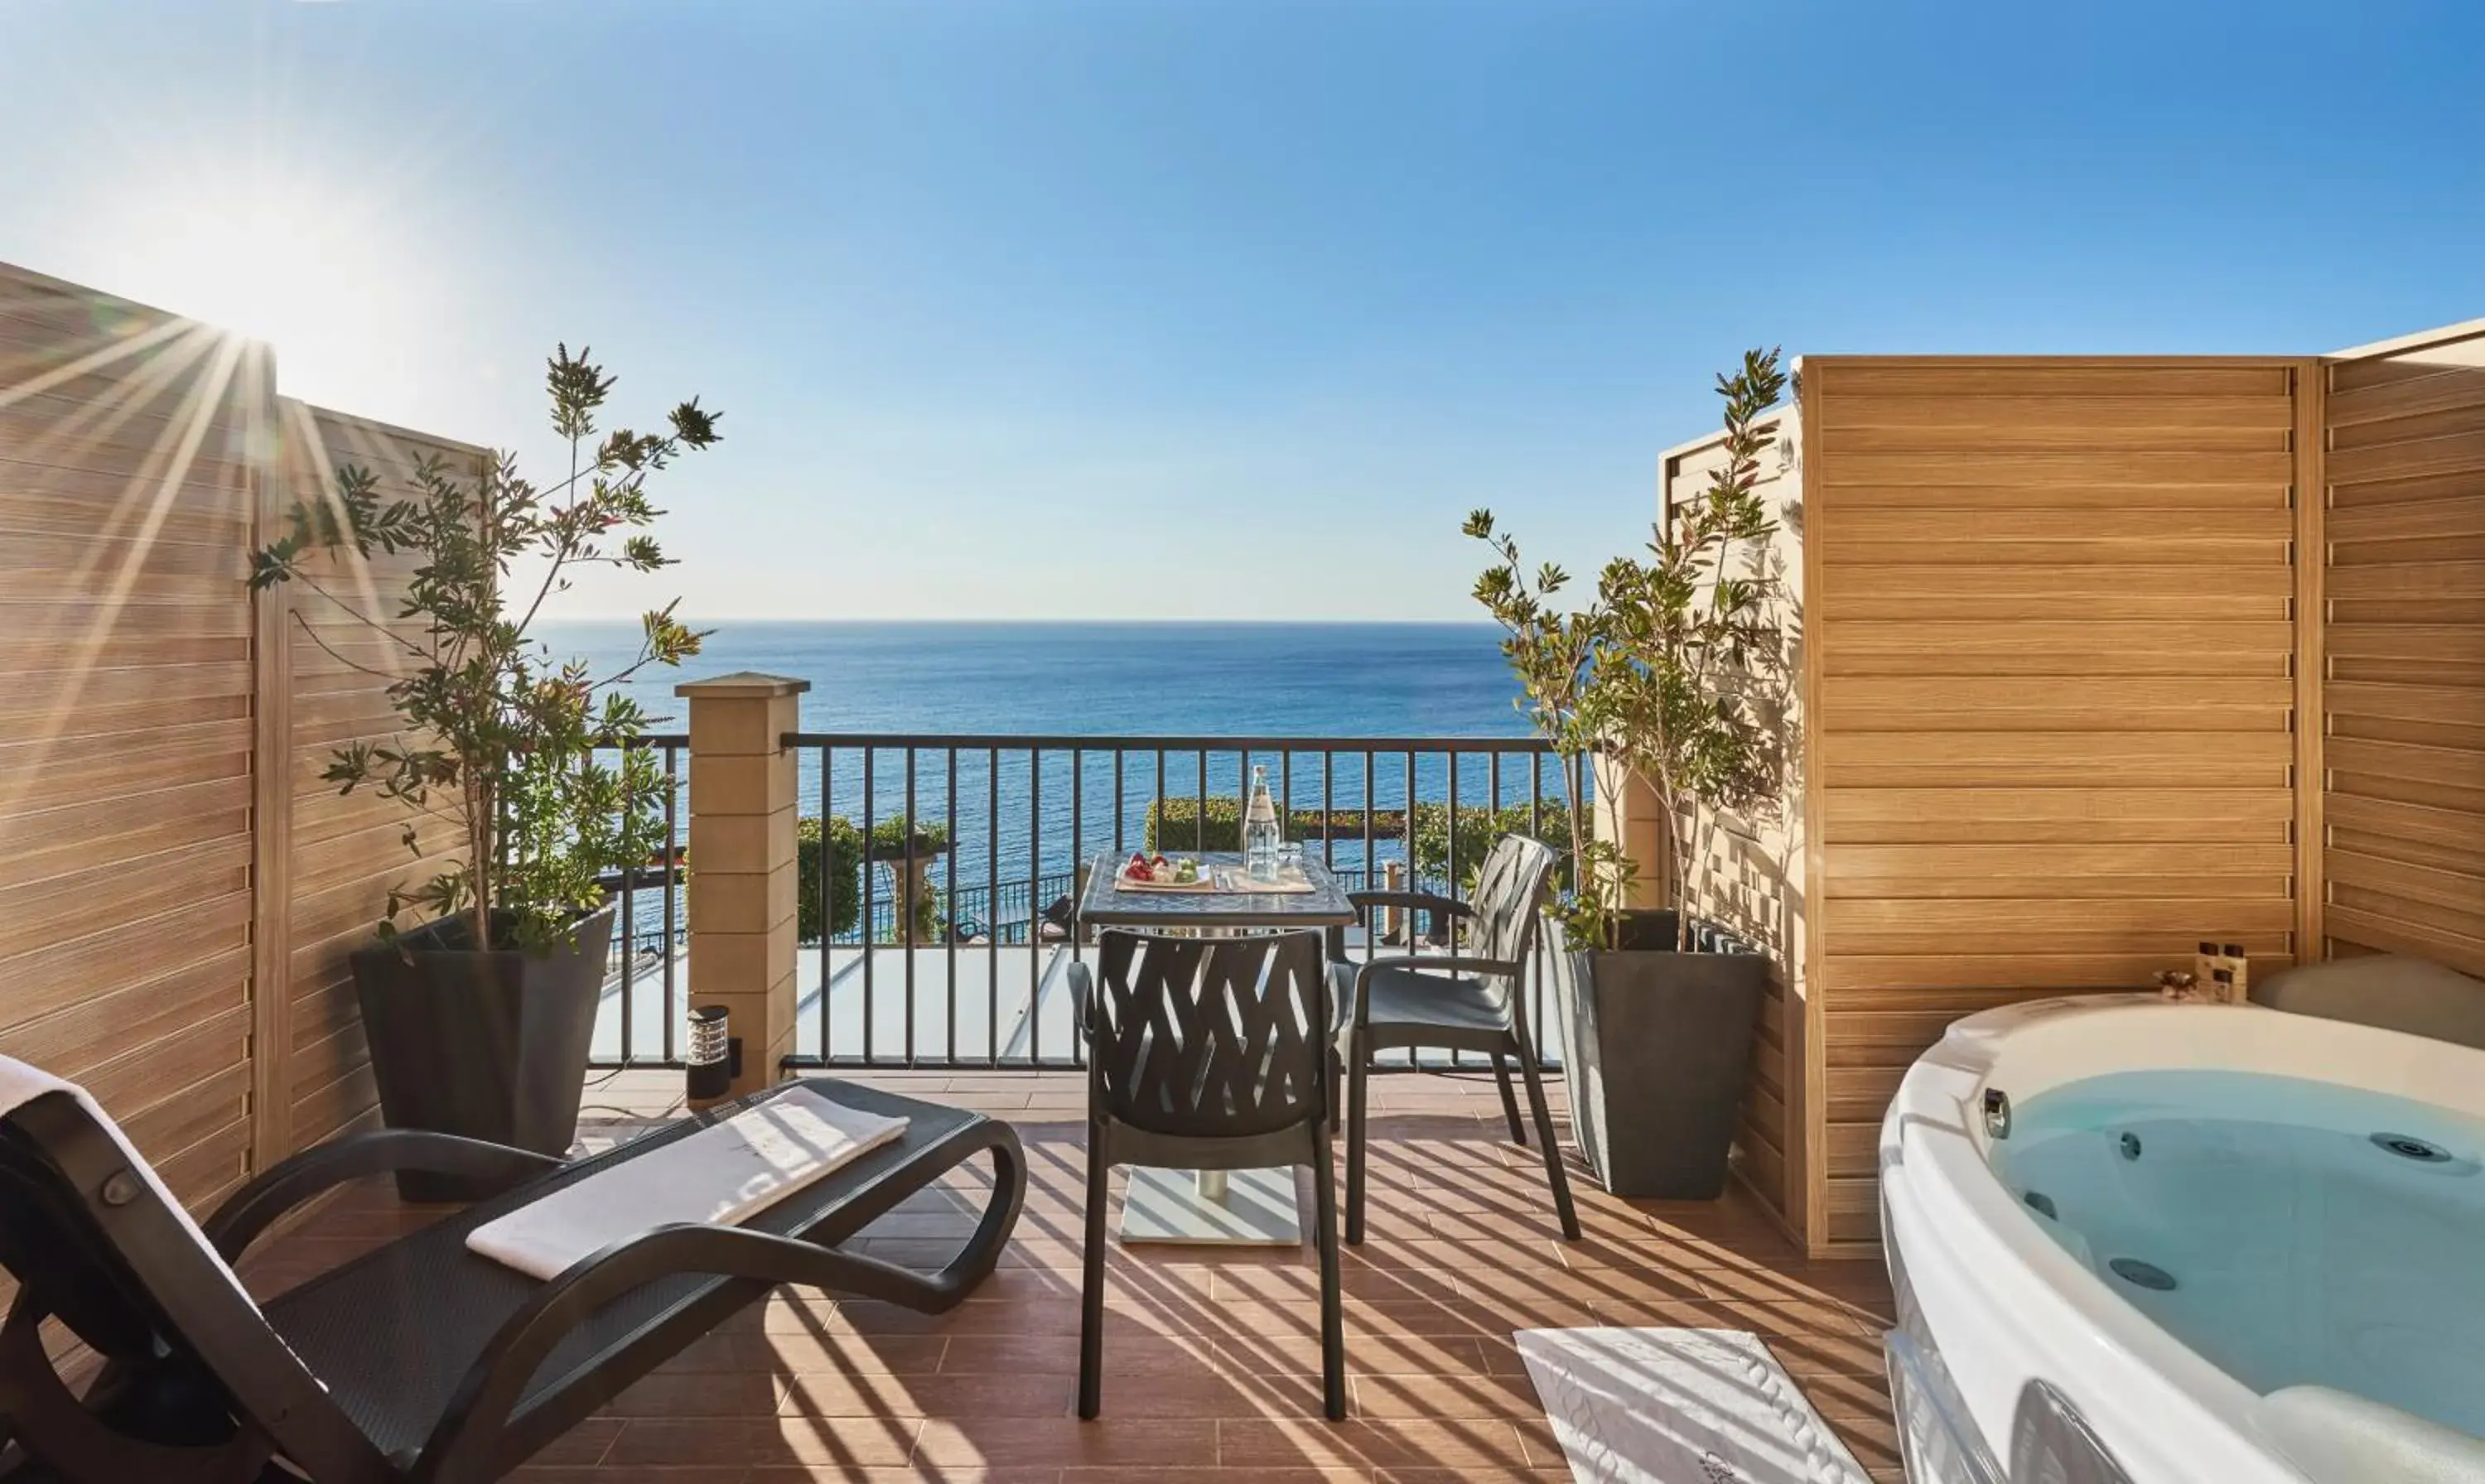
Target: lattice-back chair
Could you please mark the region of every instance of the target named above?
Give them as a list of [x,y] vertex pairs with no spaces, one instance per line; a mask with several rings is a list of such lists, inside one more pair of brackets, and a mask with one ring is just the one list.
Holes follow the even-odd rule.
[[1524,991],[1526,964],[1535,948],[1542,902],[1555,863],[1554,851],[1539,841],[1513,833],[1496,842],[1480,866],[1476,890],[1466,903],[1431,893],[1376,891],[1350,894],[1369,931],[1376,908],[1430,912],[1458,928],[1448,953],[1412,953],[1331,963],[1328,973],[1342,1017],[1341,1051],[1347,1069],[1347,1243],[1360,1244],[1365,1228],[1367,1073],[1375,1055],[1381,1050],[1422,1048],[1480,1053],[1490,1058],[1512,1138],[1527,1143],[1509,1074],[1514,1061],[1524,1084],[1562,1233],[1575,1241],[1581,1232],[1543,1093],[1540,1063],[1531,1039]]
[[1106,1221],[1110,1171],[1120,1164],[1214,1171],[1309,1166],[1314,1177],[1325,1402],[1331,1419],[1346,1416],[1342,1306],[1332,1153],[1333,1016],[1324,971],[1323,938],[1317,931],[1219,938],[1178,937],[1108,929],[1100,934],[1093,976],[1082,962],[1070,969],[1090,1071],[1079,1415],[1090,1419],[1100,1411]]

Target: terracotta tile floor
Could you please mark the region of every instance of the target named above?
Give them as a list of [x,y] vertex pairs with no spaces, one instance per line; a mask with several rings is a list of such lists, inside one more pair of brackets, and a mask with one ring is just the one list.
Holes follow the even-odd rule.
[[[781,1290],[654,1373],[514,1476],[531,1484],[792,1484],[831,1480],[1072,1484],[1293,1484],[1296,1480],[1466,1481],[1565,1479],[1569,1473],[1510,1337],[1516,1328],[1597,1324],[1727,1327],[1761,1333],[1870,1471],[1899,1479],[1878,1345],[1890,1300],[1877,1263],[1806,1263],[1744,1196],[1711,1205],[1636,1203],[1606,1197],[1572,1166],[1585,1240],[1558,1241],[1536,1153],[1508,1144],[1490,1080],[1396,1075],[1376,1080],[1369,1242],[1345,1259],[1352,1417],[1332,1425],[1320,1413],[1315,1269],[1309,1253],[1111,1253],[1104,1417],[1086,1425],[1075,1418],[1084,1081],[1069,1074],[872,1074],[873,1083],[1009,1117],[1020,1128],[1032,1166],[1027,1208],[999,1271],[953,1313],[931,1319],[881,1305]],[[423,1218],[377,1185],[354,1192],[308,1227],[253,1256],[253,1286],[280,1288]],[[964,1238],[982,1198],[963,1172],[956,1187],[924,1193],[867,1230],[863,1249],[901,1262],[935,1262]],[[662,1115],[679,1077],[633,1074],[589,1092],[597,1117]],[[595,1138],[624,1136],[634,1125],[613,1120]]]

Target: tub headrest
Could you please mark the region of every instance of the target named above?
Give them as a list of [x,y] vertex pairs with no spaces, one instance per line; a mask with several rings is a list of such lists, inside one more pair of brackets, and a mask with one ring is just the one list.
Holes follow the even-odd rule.
[[2385,1479],[2396,1484],[2485,1484],[2485,1441],[2378,1402],[2320,1386],[2297,1386],[2269,1394],[2258,1402],[2256,1419],[2261,1433],[2299,1469],[2320,1484],[2359,1484]]
[[2280,1011],[2362,1024],[2485,1049],[2485,983],[2439,963],[2409,956],[2378,955],[2330,960],[2279,971],[2252,985],[2253,1002]]

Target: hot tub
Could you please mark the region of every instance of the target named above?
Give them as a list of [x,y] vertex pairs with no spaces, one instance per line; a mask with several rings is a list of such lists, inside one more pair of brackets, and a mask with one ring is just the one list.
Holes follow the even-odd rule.
[[2169,1004],[2149,995],[2031,1002],[1963,1019],[1909,1070],[1884,1122],[1880,1144],[1883,1226],[1899,1315],[1888,1347],[1902,1444],[1916,1484],[2246,1484],[2396,1480],[2485,1484],[2485,1050],[2265,1009]]

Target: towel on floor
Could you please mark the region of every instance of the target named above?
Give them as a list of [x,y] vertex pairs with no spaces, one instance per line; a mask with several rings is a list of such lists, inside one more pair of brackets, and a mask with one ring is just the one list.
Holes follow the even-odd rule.
[[226,1262],[218,1255],[182,1204],[173,1197],[150,1164],[135,1149],[122,1130],[83,1088],[12,1058],[0,1055],[0,1118],[6,1117],[33,1098],[57,1092],[70,1094],[120,1147],[131,1170],[139,1174],[157,1199],[186,1228],[208,1261],[246,1302],[250,1302],[248,1293]]
[[806,1087],[796,1087],[694,1134],[622,1161],[476,1228],[466,1239],[469,1250],[547,1282],[606,1246],[666,1224],[688,1223],[734,1226],[905,1133],[908,1121],[840,1105]]

